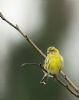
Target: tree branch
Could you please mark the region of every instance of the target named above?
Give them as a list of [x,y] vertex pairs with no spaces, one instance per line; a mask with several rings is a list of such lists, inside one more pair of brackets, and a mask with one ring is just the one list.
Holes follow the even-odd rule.
[[62,85],[72,94],[79,98],[79,94],[73,90],[72,91],[72,87],[71,89],[68,84],[64,84],[64,82],[60,81],[56,76],[56,80]]
[[67,75],[65,75],[65,74],[62,70],[60,73],[62,76],[66,81],[75,91],[79,93],[79,88],[71,81]]
[[[13,27],[14,28],[26,39],[37,52],[44,58],[46,58],[46,56],[37,46],[29,37],[22,32],[18,25],[13,25],[10,21],[5,18],[1,12],[0,11],[0,16],[2,19],[3,20]],[[63,78],[68,82],[68,85],[66,85],[63,83],[56,77],[56,80],[61,84],[70,92],[74,95],[79,98],[79,90],[74,84],[64,73],[64,72],[61,71],[60,73]],[[69,84],[75,91],[74,93],[73,90],[69,88]],[[45,70],[42,66],[41,69],[45,71]],[[46,72],[47,72],[47,71],[46,70]]]
[[13,27],[14,28],[27,40],[38,53],[39,51],[39,54],[45,58],[46,56],[35,44],[26,34],[25,36],[23,32],[22,32],[17,24],[15,25],[14,25],[4,17],[2,13],[0,11],[0,16],[2,19],[3,20]]

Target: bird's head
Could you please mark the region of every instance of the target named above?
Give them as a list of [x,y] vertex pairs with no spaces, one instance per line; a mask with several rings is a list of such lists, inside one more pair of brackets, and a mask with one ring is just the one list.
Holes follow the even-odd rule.
[[49,47],[47,50],[47,54],[51,53],[54,54],[59,54],[59,50],[57,48],[53,47]]

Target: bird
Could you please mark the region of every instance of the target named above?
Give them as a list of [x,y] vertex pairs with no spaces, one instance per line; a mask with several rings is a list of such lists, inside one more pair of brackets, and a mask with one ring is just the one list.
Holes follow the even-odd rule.
[[[44,69],[48,72],[43,71],[44,73],[44,75],[40,82],[41,83],[46,84],[47,81],[49,77],[52,77],[59,74],[62,69],[64,65],[64,60],[60,53],[59,49],[56,48],[52,46],[50,47],[48,47],[47,51],[47,55],[44,61],[43,68],[44,66]],[[49,75],[51,74],[54,76]]]

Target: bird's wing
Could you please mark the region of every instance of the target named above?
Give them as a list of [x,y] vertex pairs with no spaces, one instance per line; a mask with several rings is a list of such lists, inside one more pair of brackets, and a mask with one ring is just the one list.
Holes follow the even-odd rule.
[[64,66],[64,60],[62,56],[60,54],[61,64],[62,65],[61,68]]

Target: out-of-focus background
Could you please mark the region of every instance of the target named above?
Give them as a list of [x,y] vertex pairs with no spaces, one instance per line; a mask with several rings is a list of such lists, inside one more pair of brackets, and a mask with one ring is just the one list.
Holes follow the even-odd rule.
[[[54,46],[60,49],[61,53],[65,60],[65,65],[63,70],[79,87],[79,60],[79,10],[79,0],[0,0],[0,10],[8,20],[9,20],[14,24],[18,24],[25,34],[27,34],[37,45],[41,50],[46,53],[46,49],[50,46]],[[22,68],[21,69],[20,65],[26,62],[32,62],[43,63],[43,58],[31,47],[29,43],[25,41],[25,40],[16,30],[6,23],[0,19],[0,100],[64,100],[69,99],[76,100],[78,99],[71,94],[62,86],[54,80],[49,80],[46,86],[40,84],[41,77],[42,79],[43,74],[41,70],[38,66],[26,66]]]

